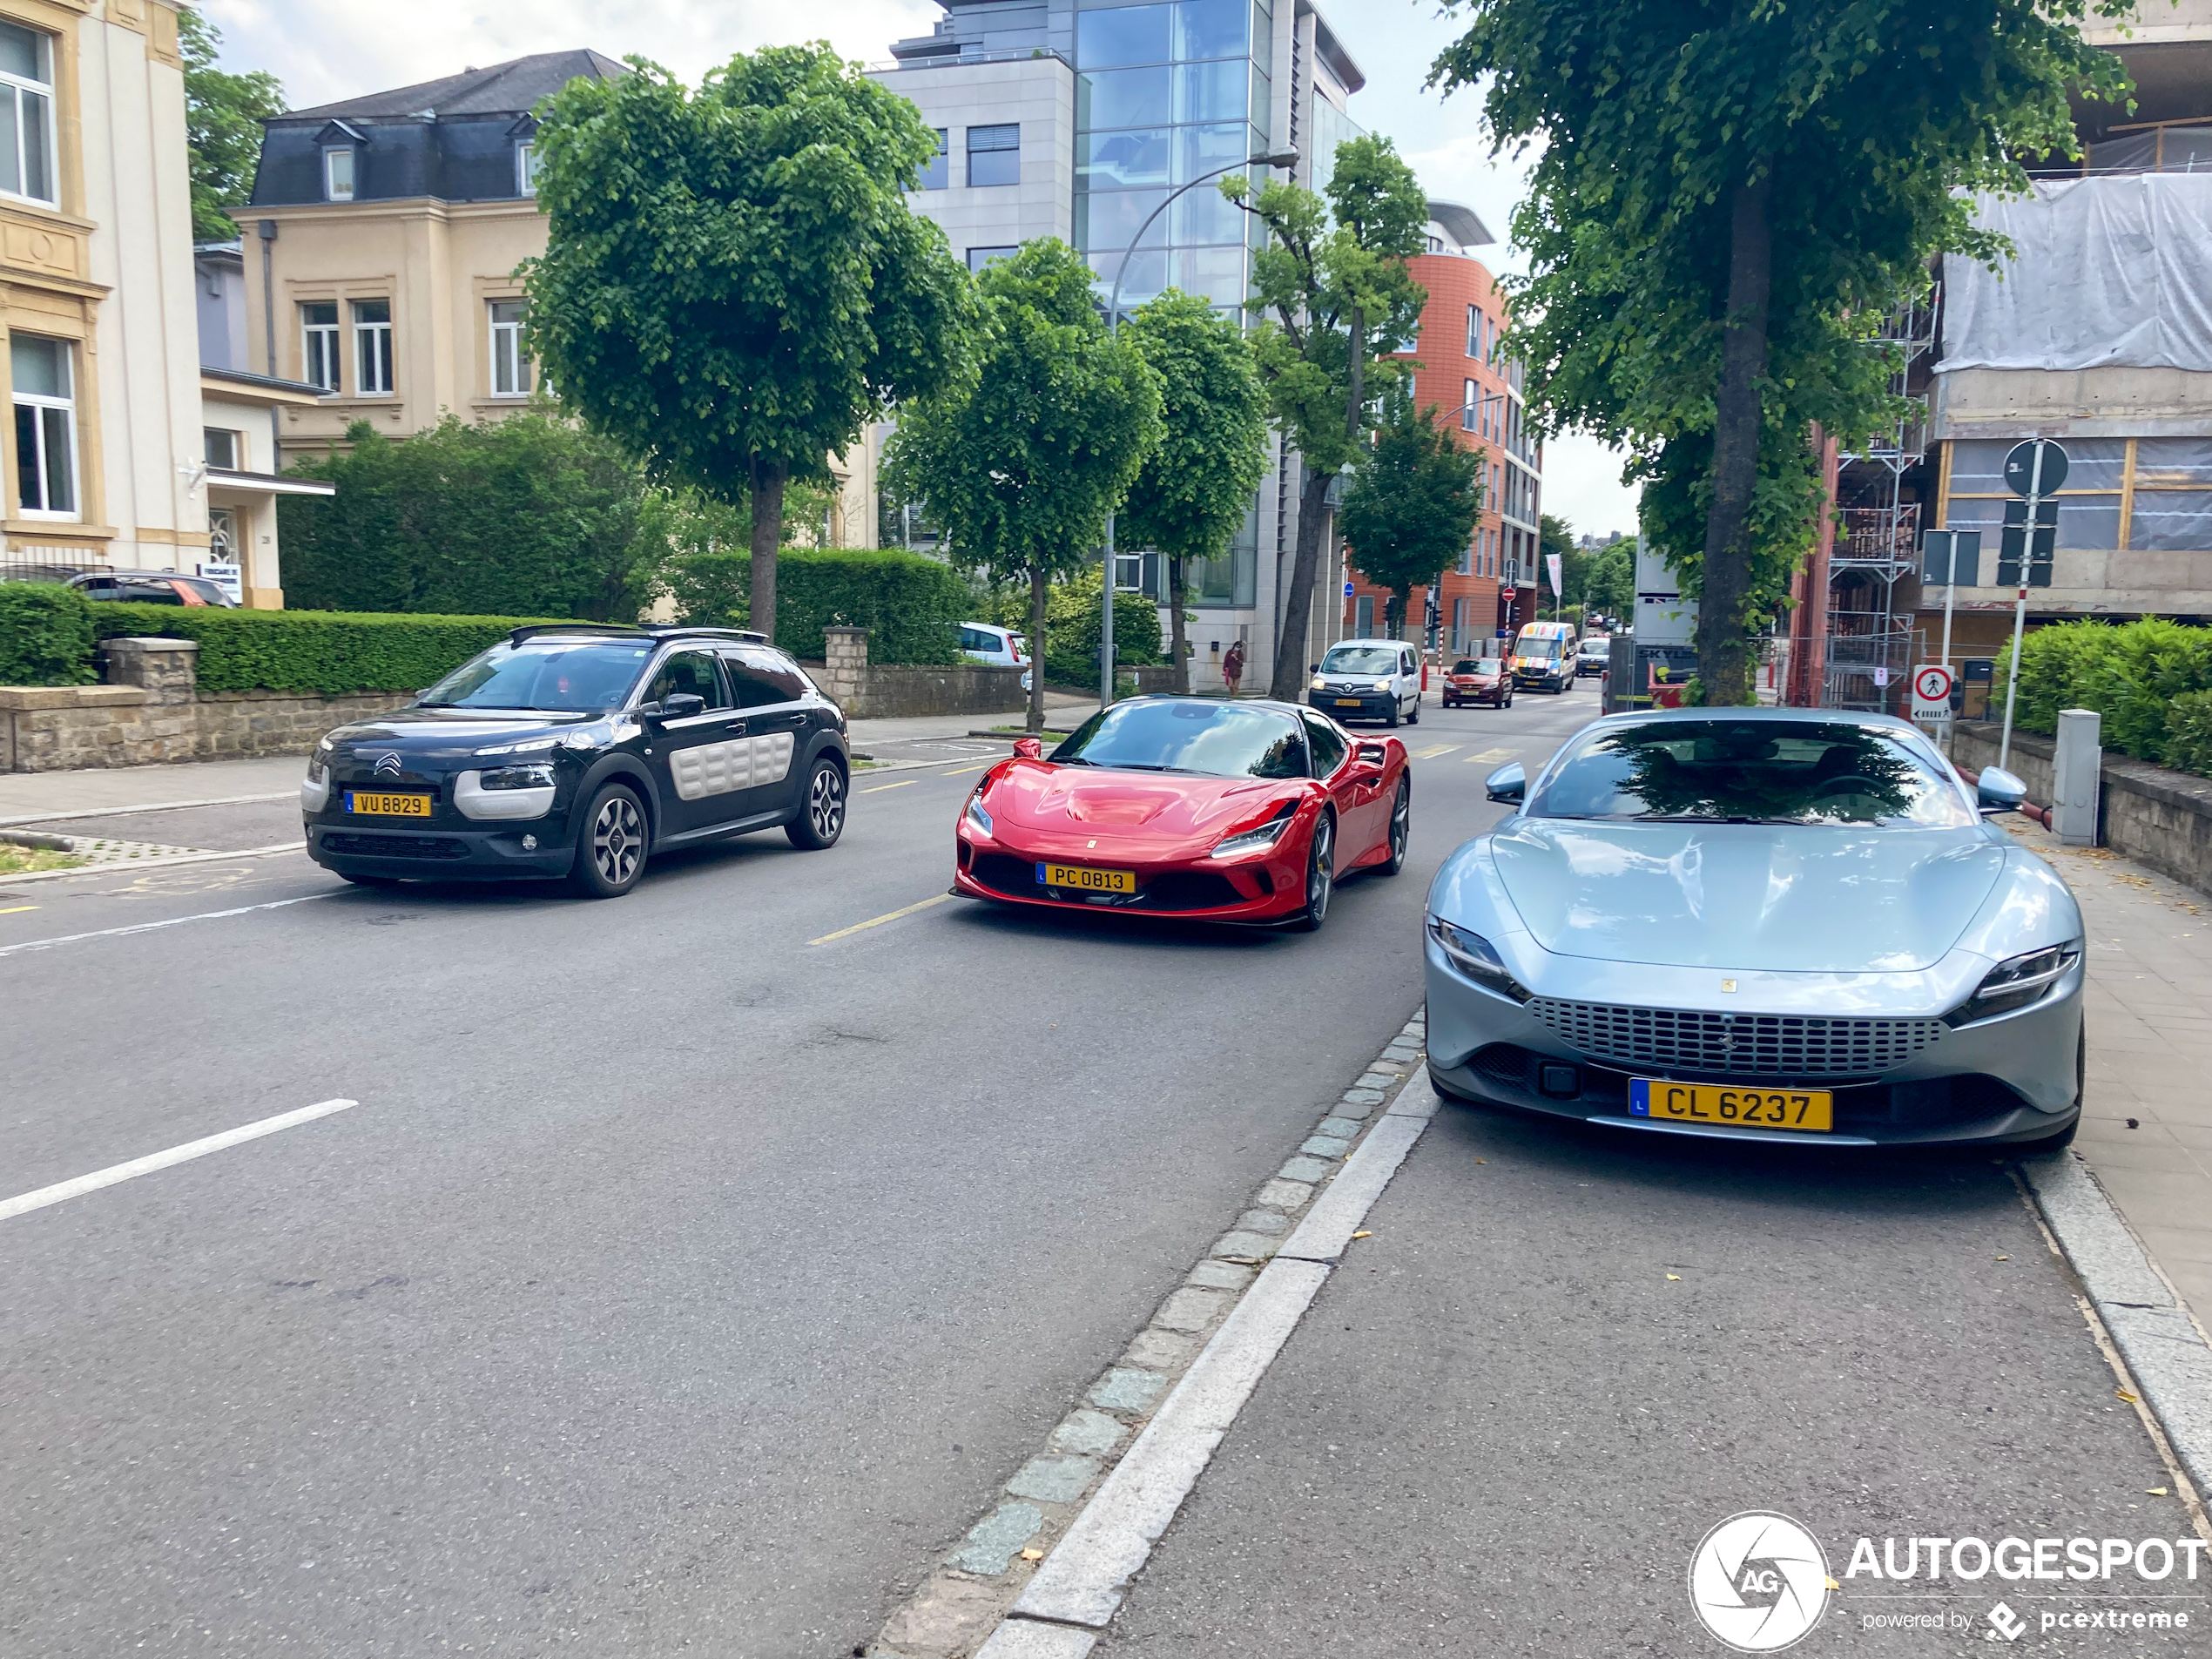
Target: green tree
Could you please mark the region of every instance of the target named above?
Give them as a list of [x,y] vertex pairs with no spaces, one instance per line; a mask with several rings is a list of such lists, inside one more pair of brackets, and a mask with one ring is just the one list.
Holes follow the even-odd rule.
[[[1106,514],[1122,500],[1162,431],[1158,381],[1132,342],[1109,335],[1091,293],[1092,274],[1080,255],[1058,240],[1040,238],[984,270],[977,282],[984,308],[981,342],[969,372],[948,388],[904,407],[886,456],[885,484],[897,500],[927,501],[933,519],[945,528],[954,560],[982,565],[998,578],[1027,577],[1030,599],[1029,637],[1034,648],[1047,638],[1047,590],[1052,577],[1081,570],[1103,540]],[[1033,675],[1028,729],[1042,731],[1044,675]]]
[[1389,637],[1402,637],[1411,588],[1434,580],[1468,545],[1481,509],[1483,457],[1460,445],[1450,427],[1439,424],[1434,407],[1413,409],[1409,398],[1399,395],[1391,398],[1372,449],[1357,462],[1344,496],[1338,519],[1347,544],[1347,557],[1370,581],[1389,590]]
[[1389,357],[1413,346],[1426,293],[1410,276],[1406,261],[1424,248],[1427,202],[1413,173],[1386,138],[1363,136],[1339,145],[1325,198],[1294,184],[1268,181],[1251,197],[1249,180],[1238,175],[1222,180],[1223,193],[1256,214],[1268,231],[1268,244],[1255,258],[1257,297],[1248,306],[1266,315],[1251,337],[1271,416],[1304,462],[1295,555],[1274,660],[1271,695],[1289,701],[1303,697],[1306,643],[1331,484],[1359,455],[1375,420],[1379,395],[1407,370]]
[[297,466],[295,473],[335,482],[334,497],[279,496],[287,604],[300,609],[634,620],[656,588],[661,551],[646,530],[646,484],[637,465],[612,442],[548,412],[532,411],[479,427],[449,415],[440,425],[395,443],[361,421],[347,430],[349,449]]
[[[1124,547],[1156,549],[1166,560],[1175,690],[1186,694],[1190,690],[1186,631],[1186,581],[1189,559],[1220,556],[1244,521],[1266,466],[1266,404],[1248,342],[1238,323],[1213,310],[1204,299],[1170,289],[1131,314],[1123,331],[1162,382],[1163,433],[1119,510],[1118,539]],[[1123,632],[1118,597],[1115,633]]]
[[729,503],[750,494],[752,617],[762,631],[774,632],[776,563],[787,482],[825,482],[829,455],[846,449],[892,402],[925,396],[946,384],[956,365],[969,310],[969,282],[934,225],[909,211],[904,197],[937,145],[915,108],[819,43],[738,55],[693,92],[643,58],[630,76],[572,81],[545,105],[538,135],[540,206],[550,221],[547,253],[526,263],[531,347],[566,402],[638,456],[658,482],[690,485]]
[[179,41],[184,68],[193,238],[195,241],[227,241],[239,238],[239,226],[224,210],[249,201],[263,135],[262,120],[284,111],[285,97],[277,77],[267,71],[229,72],[216,67],[221,34],[196,7],[179,9]]
[[2132,0],[1446,0],[1470,27],[1435,63],[1433,80],[1481,90],[1485,122],[1498,147],[1534,152],[1529,189],[1514,214],[1514,239],[1530,256],[1507,347],[1527,365],[1530,395],[1547,430],[1579,426],[1632,449],[1631,470],[1656,487],[1646,524],[1700,599],[1699,671],[1711,701],[1733,704],[1750,696],[1750,633],[1776,565],[1786,571],[1810,539],[1817,488],[1806,428],[1815,420],[1848,442],[1892,418],[1889,359],[1867,344],[1883,313],[1925,291],[1927,260],[1943,250],[1993,258],[1998,241],[1971,224],[1973,191],[2027,189],[2020,156],[2074,151],[2068,91],[2110,98],[2125,80],[2116,59],[2086,46],[2074,25],[2086,15],[2130,16]]

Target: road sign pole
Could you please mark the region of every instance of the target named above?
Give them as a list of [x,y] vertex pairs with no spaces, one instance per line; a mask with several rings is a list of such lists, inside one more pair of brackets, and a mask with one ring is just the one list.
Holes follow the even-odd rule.
[[2033,455],[2020,564],[2013,640],[1998,766],[2001,770],[2008,769],[2010,740],[2013,730],[2030,574],[2032,569],[2039,529],[2044,458],[2047,449],[2045,442],[2038,441]]

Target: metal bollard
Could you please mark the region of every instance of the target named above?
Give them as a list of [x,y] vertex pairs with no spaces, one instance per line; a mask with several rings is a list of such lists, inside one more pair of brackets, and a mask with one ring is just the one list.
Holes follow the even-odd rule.
[[2058,716],[2057,749],[2054,765],[2052,825],[2063,845],[2082,846],[2095,846],[2101,777],[2101,715],[2094,711],[2062,710]]

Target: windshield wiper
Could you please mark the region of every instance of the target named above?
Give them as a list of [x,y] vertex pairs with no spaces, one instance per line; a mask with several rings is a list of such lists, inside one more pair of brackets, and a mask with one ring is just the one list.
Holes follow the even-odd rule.
[[1789,819],[1770,819],[1745,815],[1680,814],[1668,815],[1650,814],[1639,816],[1630,821],[1651,823],[1686,823],[1752,825],[1798,821]]

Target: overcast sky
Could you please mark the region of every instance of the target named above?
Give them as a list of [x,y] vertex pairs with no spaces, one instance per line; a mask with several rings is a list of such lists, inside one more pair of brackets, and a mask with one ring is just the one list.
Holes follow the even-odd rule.
[[[926,31],[942,11],[934,0],[199,0],[225,36],[225,66],[274,71],[295,107],[429,79],[531,52],[589,46],[614,57],[643,54],[691,79],[737,51],[826,35],[842,53],[870,62],[886,59],[892,39]],[[1437,14],[1437,0],[1335,0],[1323,10],[1368,78],[1352,105],[1356,119],[1396,140],[1431,194],[1467,203],[1501,239],[1520,185],[1517,169],[1491,161],[1470,99],[1422,90],[1430,62],[1456,30]],[[1581,532],[1634,531],[1634,496],[1618,484],[1619,459],[1588,440],[1568,436],[1547,448],[1545,506]],[[1518,260],[1502,243],[1482,253],[1494,269],[1514,269]]]

